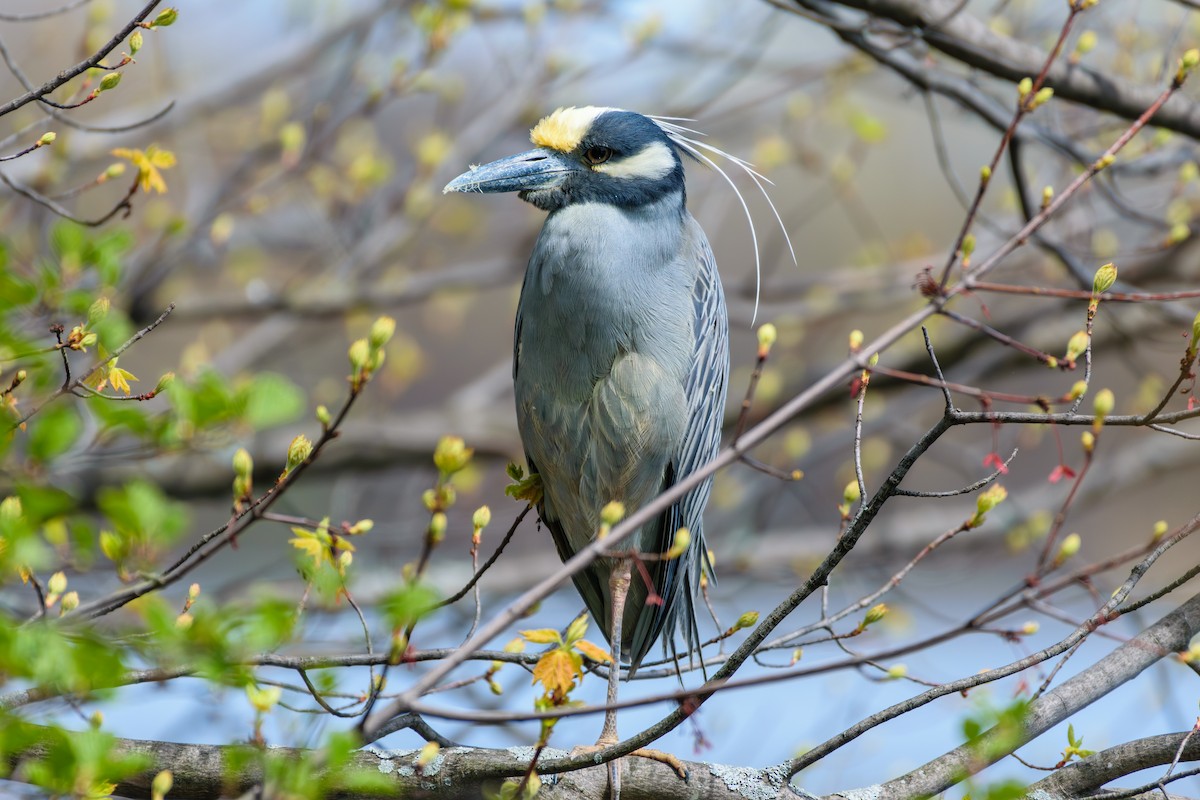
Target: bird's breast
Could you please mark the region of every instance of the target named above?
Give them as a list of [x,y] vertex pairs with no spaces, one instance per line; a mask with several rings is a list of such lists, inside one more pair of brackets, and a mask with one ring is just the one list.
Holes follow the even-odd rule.
[[569,527],[590,534],[595,511],[611,499],[636,506],[659,491],[669,459],[677,452],[688,414],[683,390],[694,346],[692,290],[696,273],[683,256],[682,221],[668,216],[656,221],[601,205],[569,206],[549,217],[531,257],[520,304],[520,324],[516,344],[516,397],[518,422],[525,449],[541,473],[548,500],[563,517],[576,519]]

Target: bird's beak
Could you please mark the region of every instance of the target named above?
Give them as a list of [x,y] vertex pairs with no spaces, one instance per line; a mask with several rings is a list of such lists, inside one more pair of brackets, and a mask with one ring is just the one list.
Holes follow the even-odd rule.
[[563,182],[567,175],[578,167],[559,152],[545,148],[539,148],[527,152],[507,157],[484,165],[472,167],[469,171],[455,178],[444,187],[443,193],[462,192],[497,193],[519,191],[528,191],[553,188]]

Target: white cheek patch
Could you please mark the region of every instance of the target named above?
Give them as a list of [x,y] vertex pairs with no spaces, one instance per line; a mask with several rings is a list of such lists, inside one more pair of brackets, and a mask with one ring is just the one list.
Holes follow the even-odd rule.
[[594,170],[616,178],[657,180],[669,174],[676,166],[675,157],[666,144],[659,142],[652,142],[640,151],[630,156],[617,160],[613,160],[593,166]]

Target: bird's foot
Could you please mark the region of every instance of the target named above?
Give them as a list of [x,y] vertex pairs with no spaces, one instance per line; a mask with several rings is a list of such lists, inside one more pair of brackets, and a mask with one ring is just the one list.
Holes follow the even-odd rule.
[[680,759],[669,753],[653,749],[644,748],[633,751],[628,757],[639,757],[653,760],[668,766],[674,771],[681,780],[687,781],[689,776],[688,769]]
[[[610,761],[607,765],[611,800],[620,800],[621,771],[621,763],[625,758],[636,757],[649,759],[663,764],[671,768],[681,780],[687,781],[689,777],[688,769],[680,759],[669,753],[655,749],[641,748],[630,753],[626,756]],[[577,746],[571,750],[571,756],[578,756],[597,752],[616,742],[599,741],[595,744],[588,746]]]

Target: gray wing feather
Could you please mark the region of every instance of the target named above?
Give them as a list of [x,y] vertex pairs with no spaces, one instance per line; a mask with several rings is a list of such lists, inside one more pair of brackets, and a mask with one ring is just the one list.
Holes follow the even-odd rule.
[[[719,453],[729,371],[728,322],[723,292],[714,255],[702,231],[696,226],[701,264],[692,293],[695,338],[694,361],[684,383],[688,406],[687,425],[676,457],[664,482],[664,489],[686,477]],[[695,606],[702,570],[712,574],[703,531],[702,516],[711,492],[711,479],[705,481],[669,508],[660,522],[659,553],[669,548],[679,527],[687,527],[691,534],[690,547],[678,560],[657,563],[667,566],[654,582],[663,601],[652,614],[642,615],[647,624],[635,631],[632,653],[635,667],[660,633],[664,633],[664,649],[675,651],[675,636],[681,629],[689,653],[698,648],[699,640]]]

